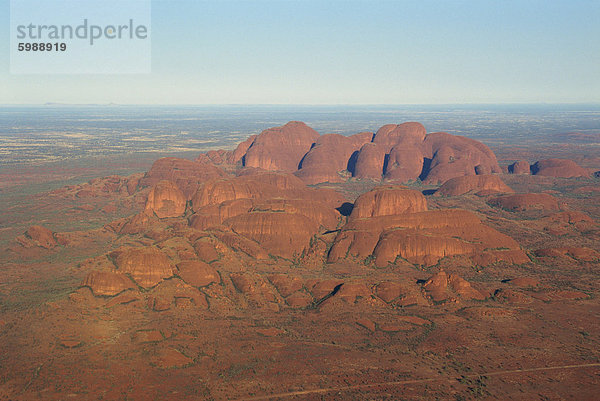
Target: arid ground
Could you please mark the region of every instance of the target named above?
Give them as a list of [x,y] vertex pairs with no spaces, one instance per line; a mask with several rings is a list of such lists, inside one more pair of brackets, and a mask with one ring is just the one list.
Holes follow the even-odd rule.
[[375,132],[323,136],[301,122],[291,122],[249,138],[235,149],[159,159],[148,155],[123,158],[108,155],[96,164],[83,160],[40,165],[53,167],[1,170],[0,259],[0,400],[323,400],[596,400],[600,393],[600,180],[597,135],[569,133],[571,145],[549,143],[489,144],[449,134],[431,133],[419,123],[385,125]]

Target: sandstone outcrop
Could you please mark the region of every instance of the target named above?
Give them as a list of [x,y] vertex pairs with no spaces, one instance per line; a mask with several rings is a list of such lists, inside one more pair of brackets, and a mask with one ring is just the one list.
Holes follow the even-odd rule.
[[269,281],[273,284],[281,295],[286,298],[298,291],[302,289],[304,285],[302,280],[297,277],[291,277],[286,274],[274,274],[269,276],[268,277]]
[[547,159],[538,161],[531,166],[531,172],[535,175],[564,178],[581,177],[587,177],[590,175],[589,171],[581,167],[571,160],[565,159]]
[[279,310],[278,299],[271,286],[259,275],[251,273],[232,273],[229,277],[236,290],[244,295],[250,303],[260,307],[265,307],[275,311]]
[[256,211],[240,215],[229,219],[224,222],[225,225],[230,227],[234,232],[257,242],[266,250],[273,255],[290,258],[296,255],[300,255],[304,249],[308,247],[311,238],[318,233],[319,226],[316,222],[300,214],[293,213],[266,211]]
[[485,191],[487,193],[493,192],[508,193],[513,193],[514,191],[509,187],[496,175],[480,175],[476,176],[465,176],[453,178],[447,181],[435,192],[435,196],[457,196],[473,192]]
[[418,212],[427,210],[427,202],[425,197],[421,192],[400,186],[387,185],[378,187],[359,196],[356,200],[351,214],[349,219],[355,219],[395,215],[405,213]]
[[478,141],[441,132],[427,135],[423,126],[417,123],[405,123],[397,126],[391,125],[384,126],[376,133],[372,144],[364,145],[358,155],[354,176],[358,178],[366,178],[379,179],[383,176],[387,179],[402,182],[420,179],[427,183],[437,183],[444,182],[451,178],[466,175],[477,175],[497,173],[501,172],[495,156],[489,148]]
[[236,163],[240,161],[244,162],[243,161],[243,159],[248,150],[253,143],[257,137],[257,135],[251,135],[249,138],[239,144],[236,149],[232,152],[231,161],[231,162]]
[[155,161],[151,168],[139,182],[141,186],[152,186],[163,180],[167,180],[176,184],[184,194],[187,200],[192,198],[200,183],[217,178],[226,176],[226,173],[221,169],[209,163],[202,163],[189,160],[169,157],[171,158],[162,158]]
[[242,252],[255,259],[266,259],[269,257],[267,251],[261,246],[257,242],[232,232],[220,231],[216,231],[212,234],[229,247],[234,250]]
[[154,247],[144,247],[142,248],[122,248],[112,252],[110,255],[114,262],[120,272],[129,274],[131,277],[139,286],[147,289],[155,286],[165,279],[172,277],[174,268],[169,259],[163,252]]
[[536,256],[543,257],[570,257],[577,260],[585,261],[592,262],[590,261],[600,260],[600,253],[590,248],[586,247],[554,247],[552,248],[548,248],[540,249],[535,252]]
[[353,169],[353,176],[359,179],[368,179],[381,180],[383,175],[386,155],[386,151],[384,145],[373,143],[367,143],[362,146],[356,158],[356,162]]
[[124,291],[136,287],[133,283],[125,274],[113,271],[92,271],[87,276],[82,284],[84,286],[90,287],[94,295],[103,296],[114,296]]
[[239,199],[268,199],[284,195],[287,197],[292,197],[306,188],[303,182],[295,176],[287,174],[267,173],[259,173],[226,179],[214,180],[206,182],[200,186],[192,198],[192,209],[195,211],[204,206],[221,204],[227,201],[233,201]]
[[327,261],[331,263],[349,257],[362,259],[373,258],[376,266],[385,266],[400,257],[413,264],[432,265],[445,257],[459,255],[470,257],[474,263],[485,265],[501,260],[505,260],[514,263],[526,263],[529,259],[513,239],[485,225],[471,212],[456,209],[427,211],[427,205],[424,196],[419,192],[398,187],[380,187],[359,196],[348,221],[339,231],[329,252]]
[[285,298],[286,303],[292,308],[298,309],[308,307],[313,302],[313,298],[309,295],[304,292],[298,291]]
[[320,226],[333,231],[337,226],[339,221],[340,213],[330,205],[319,201],[313,201],[306,199],[286,199],[276,198],[258,202],[252,207],[251,212],[269,211],[273,212],[288,213],[301,215],[306,217]]
[[342,182],[345,180],[340,174],[345,170],[354,171],[352,156],[358,153],[359,149],[364,145],[372,140],[373,134],[370,132],[364,132],[347,137],[337,134],[329,134],[321,136],[309,152],[303,158],[300,168],[295,174],[307,184],[315,184],[325,182]]
[[577,225],[581,223],[594,223],[594,220],[588,215],[582,212],[578,211],[561,211],[553,214],[547,217],[546,220],[554,222],[573,225]]
[[515,162],[509,166],[508,167],[508,172],[512,174],[530,174],[531,172],[531,168],[530,163],[526,161],[521,160]]
[[442,132],[428,134],[422,124],[415,122],[384,125],[375,134],[364,132],[347,137],[337,134],[320,135],[302,122],[292,121],[283,126],[268,129],[240,144],[234,152],[210,151],[197,159],[206,162],[235,164],[241,162],[244,167],[272,171],[282,171],[294,173],[309,185],[327,182],[344,182],[350,175],[359,179],[387,180],[401,183],[420,179],[427,183],[442,183],[451,178],[466,175],[484,175],[502,172],[492,151],[482,143],[471,139]]
[[51,249],[58,245],[53,232],[49,229],[45,227],[36,225],[29,227],[25,234],[28,239],[32,240],[35,245],[47,249]]
[[457,136],[442,132],[427,135],[422,146],[425,161],[430,160],[430,163],[424,163],[424,170],[421,176],[424,183],[442,183],[452,178],[464,175],[487,174],[500,173],[502,172],[498,164],[494,153],[484,144],[475,140],[461,136]]
[[378,130],[373,139],[373,143],[379,144],[383,146],[385,153],[389,153],[391,149],[398,145],[406,147],[412,145],[417,145],[423,142],[427,134],[425,127],[421,124],[417,122],[408,122],[401,124],[388,124],[383,126]]
[[388,155],[384,176],[384,180],[389,181],[400,182],[400,183],[417,180],[423,172],[424,166],[424,157],[421,151],[416,146],[410,146],[398,145],[393,147]]
[[178,274],[186,283],[196,287],[203,287],[211,284],[220,282],[220,277],[218,272],[208,264],[204,262],[196,260],[187,260],[189,261],[184,261],[177,264]]
[[343,197],[335,191],[327,189],[308,188],[301,180],[293,175],[268,172],[248,172],[247,174],[224,180],[210,181],[201,185],[197,192],[192,199],[192,208],[195,213],[190,219],[190,225],[194,228],[203,230],[218,226],[236,217],[259,212],[274,212],[286,214],[296,214],[307,218],[318,227],[322,226],[328,229],[336,229],[340,213],[336,210],[344,201]]
[[482,300],[486,298],[484,294],[472,287],[471,284],[462,278],[454,274],[448,274],[442,270],[434,275],[423,284],[423,289],[426,295],[435,303],[450,301],[455,301],[459,299],[464,300]]
[[319,137],[317,132],[302,122],[292,121],[280,127],[271,128],[264,131],[256,137],[243,157],[243,162],[244,166],[262,168],[266,170],[277,170],[289,172],[294,172],[298,170],[300,163],[302,159]]
[[210,263],[218,259],[219,259],[219,254],[214,244],[208,239],[206,240],[200,239],[195,242],[193,246],[196,253],[199,259],[207,263]]
[[181,216],[185,213],[186,205],[186,198],[182,191],[171,181],[163,180],[160,181],[152,187],[148,195],[145,210],[148,213],[154,213],[157,217],[162,218],[177,217]]

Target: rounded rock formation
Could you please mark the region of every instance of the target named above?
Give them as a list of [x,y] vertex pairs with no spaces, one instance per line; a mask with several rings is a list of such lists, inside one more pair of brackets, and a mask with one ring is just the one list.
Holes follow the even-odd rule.
[[135,287],[133,283],[125,274],[111,271],[91,271],[86,277],[81,286],[85,286],[90,287],[94,295],[103,296],[114,296],[124,291]]
[[505,260],[511,263],[525,263],[530,260],[513,239],[485,225],[471,212],[455,209],[449,210],[436,210],[368,218],[352,219],[339,231],[328,255],[327,261],[331,263],[347,257],[365,258],[374,257],[376,267],[383,267],[390,263],[394,263],[399,256],[410,263],[430,266],[447,256],[464,255],[470,258],[475,264],[486,265],[501,260]]
[[166,255],[155,247],[145,247],[143,248],[125,248],[114,251],[110,255],[114,260],[115,264],[120,272],[129,274],[132,278],[139,286],[147,289],[155,286],[165,279],[172,277],[174,268]]
[[426,136],[421,147],[426,161],[421,176],[425,183],[431,184],[436,183],[442,183],[452,178],[467,175],[475,175],[478,171],[487,174],[498,173],[502,172],[494,154],[489,147],[478,141],[465,137],[452,135],[444,132],[430,134]]
[[251,135],[249,138],[239,144],[236,148],[232,153],[230,162],[233,163],[237,163],[238,161],[242,161],[243,163],[243,159],[249,148],[255,140],[257,136],[258,135]]
[[311,238],[318,233],[318,224],[305,216],[293,213],[265,211],[255,212],[240,215],[232,218],[225,221],[224,224],[228,226],[236,233],[255,241],[271,254],[289,259],[295,255],[300,255],[304,249],[308,247]]
[[385,153],[389,153],[394,146],[401,145],[405,146],[413,144],[420,144],[425,138],[427,133],[425,127],[421,124],[417,122],[407,122],[400,124],[391,124],[385,125],[378,130],[373,139],[373,143],[382,145],[385,150]]
[[268,170],[277,170],[289,172],[294,172],[298,170],[300,163],[302,159],[319,137],[317,132],[302,122],[292,121],[283,126],[267,129],[257,136],[248,149],[243,159],[243,165],[249,167],[256,167]]
[[517,161],[512,164],[508,167],[508,172],[512,174],[530,174],[531,170],[531,168],[530,164],[526,161],[520,160],[522,161]]
[[207,286],[213,283],[217,283],[221,280],[218,272],[208,264],[197,260],[190,260],[181,262],[177,265],[178,271],[178,275],[187,283],[196,287],[202,287]]
[[304,183],[298,178],[289,174],[267,173],[259,173],[257,174],[245,175],[228,179],[215,180],[207,182],[200,186],[197,192],[192,198],[192,208],[195,212],[202,207],[210,205],[218,205],[224,202],[240,199],[268,199],[281,196],[294,197],[307,189]]
[[416,181],[420,176],[423,171],[424,156],[419,148],[414,146],[410,146],[398,145],[391,149],[390,153],[389,153],[385,169],[384,179],[388,181],[394,181],[402,183],[410,181]]
[[597,260],[600,260],[600,253],[590,248],[584,247],[557,247],[553,248],[546,248],[535,251],[536,256],[543,257],[562,257],[567,256],[577,260],[587,261],[589,262]]
[[33,240],[36,245],[46,249],[51,249],[57,246],[57,242],[52,231],[47,228],[42,226],[35,225],[30,227],[26,232],[26,236]]
[[344,182],[351,173],[354,178],[404,182],[420,179],[428,183],[442,183],[451,178],[466,175],[488,175],[502,172],[492,151],[479,141],[442,132],[429,134],[420,123],[389,124],[380,128],[375,135],[365,132],[347,137],[336,134],[320,135],[302,122],[291,122],[281,127],[270,128],[240,144],[234,152],[208,152],[198,160],[234,163],[241,159],[244,167],[272,171],[276,170],[292,172],[308,184],[316,184],[324,182]]
[[533,165],[531,167],[532,174],[537,175],[562,178],[583,177],[587,177],[590,175],[589,171],[581,167],[571,160],[565,159],[546,159],[538,161]]
[[354,154],[358,154],[359,149],[365,144],[371,141],[373,134],[370,132],[364,132],[347,137],[337,134],[329,134],[321,136],[317,141],[314,146],[305,156],[302,161],[301,169],[295,173],[300,178],[308,185],[326,182],[344,182],[341,173],[346,170],[353,171],[354,168],[352,158]]
[[479,175],[475,176],[465,176],[453,178],[447,181],[435,192],[435,196],[459,196],[467,193],[483,191],[490,192],[511,193],[515,192],[509,187],[496,175]]
[[169,157],[170,158],[162,158],[155,161],[151,168],[139,182],[140,186],[152,186],[163,180],[168,180],[173,182],[179,187],[186,197],[186,199],[190,199],[196,191],[200,183],[217,178],[226,176],[225,172],[219,168],[209,163],[202,163],[189,160]]
[[400,186],[390,186],[378,187],[359,196],[356,200],[351,214],[349,219],[355,219],[376,217],[423,211],[427,210],[427,202],[425,197],[421,192]]
[[370,179],[381,180],[383,174],[386,152],[383,145],[371,143],[368,143],[362,146],[358,154],[354,168],[353,176],[359,179]]
[[157,217],[162,218],[177,217],[181,216],[185,213],[186,205],[186,198],[182,191],[171,181],[163,180],[154,185],[150,191],[146,202],[145,211],[149,213],[154,213]]

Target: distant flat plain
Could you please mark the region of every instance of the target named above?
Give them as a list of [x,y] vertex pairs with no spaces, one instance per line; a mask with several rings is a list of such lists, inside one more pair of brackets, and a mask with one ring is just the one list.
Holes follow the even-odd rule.
[[71,105],[49,104],[36,106],[0,106],[0,201],[7,204],[18,204],[31,195],[113,174],[125,175],[147,171],[156,159],[167,156],[194,159],[199,153],[214,149],[231,149],[251,135],[293,120],[303,121],[321,134],[334,133],[349,135],[365,131],[375,131],[384,124],[420,121],[429,132],[443,131],[479,140],[492,148],[502,165],[520,159],[534,161],[543,157],[561,157],[574,158],[583,166],[600,154],[600,105],[573,104],[557,105],[538,104],[534,105],[350,105],[346,106],[270,105],[154,106],[108,105]]
[[[589,146],[600,146],[600,105],[474,105],[354,106],[244,106],[240,105],[222,106],[82,106],[46,105],[42,106],[0,106],[0,171],[5,173],[11,169],[35,164],[101,157],[153,154],[152,158],[177,154],[196,154],[203,151],[222,148],[229,149],[252,134],[256,134],[267,128],[280,125],[292,120],[302,120],[322,134],[333,133],[348,135],[363,131],[375,131],[384,124],[417,121],[423,123],[429,132],[444,131],[477,139],[492,147],[573,144],[574,140]],[[584,135],[577,138],[567,135],[575,132]]]

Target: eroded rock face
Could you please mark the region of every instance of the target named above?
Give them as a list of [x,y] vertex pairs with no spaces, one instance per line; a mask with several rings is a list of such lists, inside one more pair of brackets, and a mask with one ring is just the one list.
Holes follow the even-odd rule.
[[307,185],[325,182],[343,182],[345,179],[339,174],[345,170],[353,171],[354,169],[352,158],[355,153],[358,154],[359,149],[365,144],[370,142],[373,136],[372,132],[364,132],[347,137],[337,134],[329,134],[321,136],[310,151],[306,154],[302,161],[301,167],[295,174],[304,181]]
[[92,271],[87,276],[82,284],[82,286],[90,287],[94,295],[105,296],[114,296],[124,291],[135,287],[134,283],[123,273],[112,271]]
[[308,184],[328,182],[344,182],[351,175],[357,179],[387,180],[401,183],[420,179],[428,183],[442,183],[451,178],[466,175],[484,175],[502,172],[492,151],[482,143],[471,139],[441,132],[428,135],[422,124],[415,122],[384,125],[374,135],[368,131],[347,137],[336,134],[320,135],[302,122],[291,122],[283,126],[268,129],[240,144],[234,152],[207,152],[198,159],[206,161],[234,164],[241,160],[244,167],[272,171],[284,171],[294,173]]
[[355,219],[394,215],[405,213],[417,212],[427,210],[427,202],[424,195],[420,191],[413,190],[400,186],[382,186],[374,189],[359,196],[355,202],[354,207],[349,219]]
[[458,276],[453,274],[448,274],[442,270],[434,275],[423,285],[423,289],[427,295],[432,301],[436,303],[448,301],[457,301],[458,299],[467,300],[475,299],[476,300],[482,300],[486,298],[484,294],[472,287],[470,283]]
[[340,213],[330,205],[319,201],[313,201],[306,199],[285,199],[275,198],[256,203],[251,210],[252,212],[267,211],[297,214],[304,216],[321,226],[329,230],[334,230],[337,226],[339,221]]
[[225,172],[212,164],[197,162],[185,159],[173,158],[164,158],[156,160],[152,167],[138,183],[142,186],[152,186],[163,180],[167,180],[176,184],[184,194],[187,200],[192,198],[200,183],[217,178],[226,176]]
[[209,181],[202,185],[192,199],[192,207],[194,211],[198,211],[201,207],[211,205],[218,205],[228,201],[233,201],[239,199],[269,199],[277,196],[286,195],[293,198],[295,190],[303,190],[306,188],[303,182],[295,176],[287,174],[267,173],[260,173],[225,179]]
[[150,288],[155,286],[165,279],[172,277],[174,268],[169,259],[163,252],[154,247],[145,247],[141,248],[122,248],[111,253],[110,255],[113,259],[119,271],[123,273],[128,273],[137,284],[144,288]]
[[508,168],[508,172],[512,174],[530,174],[531,170],[531,166],[530,166],[529,162],[521,160],[511,164]]
[[232,154],[231,159],[232,162],[235,163],[242,161],[243,163],[243,159],[249,148],[253,143],[258,135],[251,135],[249,138],[239,144]]
[[429,183],[442,183],[452,178],[465,175],[502,173],[494,154],[487,146],[480,142],[465,137],[452,135],[444,132],[428,134],[423,143],[424,154],[426,158],[431,160],[429,168],[424,171],[423,178],[424,182]]
[[264,131],[256,137],[248,149],[243,159],[244,166],[261,168],[267,170],[294,172],[298,170],[300,163],[302,159],[319,137],[317,132],[302,122],[292,121],[280,127],[271,128]]
[[209,240],[204,240],[200,239],[194,243],[194,249],[199,259],[204,262],[209,263],[217,260],[220,256],[214,244]]
[[566,159],[545,159],[537,162],[531,166],[531,170],[532,174],[537,175],[565,178],[580,177],[587,177],[590,175],[589,171],[577,165],[574,161]]
[[145,210],[148,213],[154,213],[157,217],[162,218],[177,217],[181,216],[185,213],[186,205],[186,198],[182,191],[171,181],[163,180],[153,186],[148,195]]
[[381,180],[382,178],[386,154],[386,151],[384,145],[372,143],[368,143],[362,146],[358,154],[354,168],[353,176],[359,179],[368,179]]
[[327,189],[308,188],[300,179],[290,174],[248,171],[243,175],[225,180],[210,181],[202,185],[192,200],[192,208],[195,213],[190,219],[190,225],[196,229],[203,230],[218,226],[236,217],[258,212],[265,212],[269,211],[286,214],[296,214],[307,218],[311,221],[310,225],[322,226],[328,229],[336,229],[340,214],[336,209],[344,202],[344,198],[337,192]]
[[391,124],[385,125],[379,129],[373,139],[374,143],[382,145],[385,150],[385,153],[389,153],[393,147],[400,145],[407,147],[411,145],[418,145],[423,142],[427,134],[425,127],[421,124],[417,122],[408,122],[401,124]]
[[310,240],[318,231],[318,224],[305,216],[294,213],[263,211],[258,211],[237,216],[225,221],[224,224],[230,227],[234,232],[256,241],[271,254],[278,256],[289,258],[300,254],[304,249],[308,247]]
[[582,212],[576,211],[561,211],[563,212],[558,212],[551,215],[547,217],[547,220],[560,223],[573,225],[577,225],[581,223],[594,223],[594,221],[591,217],[586,214]]
[[[379,188],[362,195],[357,199],[355,207],[348,221],[337,234],[328,256],[328,262],[332,263],[347,257],[363,259],[373,258],[376,266],[382,267],[395,262],[399,257],[411,263],[430,266],[447,256],[466,255],[476,264],[486,265],[502,259],[514,263],[525,263],[530,260],[513,239],[485,225],[471,212],[456,209],[427,211],[426,201],[420,192],[400,188],[391,189],[387,198],[380,195],[387,193]],[[386,205],[385,199],[392,199],[396,201],[387,203],[388,207],[375,207],[375,205]]]
[[265,306],[273,308],[272,310],[279,310],[277,303],[277,298],[274,291],[262,277],[256,274],[250,273],[232,273],[229,277],[235,289],[246,296],[251,303],[257,306]]
[[577,260],[585,261],[592,262],[590,261],[600,260],[600,253],[590,248],[584,247],[554,247],[552,248],[547,248],[541,249],[536,251],[536,256],[549,257],[570,257]]
[[286,298],[303,288],[303,284],[302,280],[297,277],[291,277],[286,274],[275,274],[268,276],[269,281],[273,284],[281,295]]
[[27,237],[34,241],[35,245],[39,246],[46,249],[51,249],[57,246],[57,242],[54,237],[54,233],[49,229],[42,226],[36,225],[30,227],[25,233]]
[[511,211],[522,211],[535,209],[544,210],[560,210],[558,200],[551,195],[542,193],[530,193],[528,194],[517,194],[498,197],[489,200],[488,203],[495,206]]
[[406,123],[398,126],[390,125],[382,127],[375,136],[373,142],[374,146],[364,147],[360,151],[354,176],[358,178],[372,178],[376,179],[384,175],[386,179],[395,180],[400,182],[420,179],[427,183],[440,183],[459,176],[468,175],[500,173],[501,171],[494,154],[488,147],[477,141],[464,137],[456,136],[441,132],[426,135],[425,129],[419,123]]
[[480,175],[476,176],[465,176],[453,178],[447,181],[435,192],[435,196],[457,196],[472,192],[486,191],[487,192],[514,193],[514,191],[509,187],[496,175]]
[[239,251],[244,253],[255,259],[267,259],[269,256],[266,250],[255,241],[233,232],[222,232],[218,231],[213,233],[217,238],[233,250]]
[[385,181],[393,181],[402,183],[415,180],[423,173],[424,165],[424,156],[421,150],[414,146],[397,145],[391,149],[386,165],[384,177]]
[[220,277],[218,272],[208,264],[204,262],[196,260],[181,261],[177,266],[178,274],[186,283],[196,287],[203,287],[211,284],[220,282]]
[[[339,304],[390,305],[428,305],[424,294],[434,291],[439,280],[446,298],[480,299],[481,294],[458,276],[433,279],[423,289],[413,281],[410,286],[404,283],[298,277],[291,277],[280,266],[294,266],[304,273],[332,261],[336,275],[358,268],[357,263],[382,267],[405,267],[410,264],[431,266],[448,257],[460,256],[460,263],[484,265],[501,260],[521,264],[529,260],[514,240],[483,224],[475,214],[462,210],[429,210],[423,193],[398,185],[382,185],[360,195],[342,217],[338,209],[349,200],[331,189],[308,187],[305,182],[344,181],[350,171],[357,177],[402,181],[420,178],[442,180],[451,177],[442,187],[440,194],[460,194],[477,191],[511,191],[494,173],[498,169],[495,157],[487,147],[476,141],[443,133],[427,134],[424,127],[417,123],[384,126],[374,135],[367,132],[348,137],[334,134],[321,136],[302,123],[290,123],[282,127],[268,130],[240,145],[236,151],[210,151],[194,162],[171,158],[158,160],[139,185],[144,186],[152,182],[144,212],[108,225],[122,244],[139,244],[145,247],[123,247],[109,254],[106,266],[85,280],[95,295],[113,295],[137,285],[149,291],[135,291],[152,311],[200,306],[209,308],[206,296],[215,301],[210,307],[228,309],[240,302],[241,307],[253,304],[270,309],[315,307],[334,308]],[[243,163],[234,176],[206,167],[210,163]],[[188,199],[193,215],[185,216]]]

